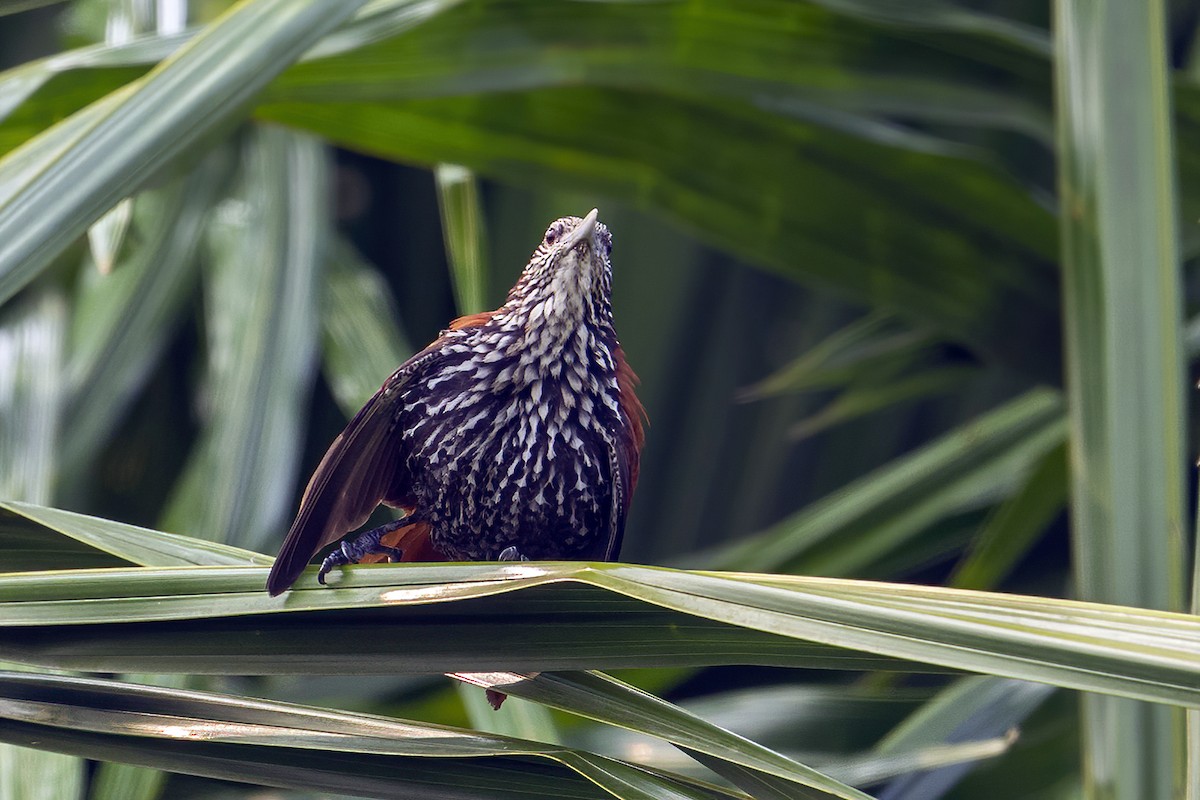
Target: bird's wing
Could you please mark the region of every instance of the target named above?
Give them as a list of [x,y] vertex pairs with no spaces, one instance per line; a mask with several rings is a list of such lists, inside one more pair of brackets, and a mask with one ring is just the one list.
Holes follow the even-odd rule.
[[294,582],[317,551],[363,524],[381,502],[402,497],[408,489],[397,485],[403,455],[396,432],[403,407],[402,393],[413,375],[423,371],[437,355],[437,349],[432,345],[402,364],[353,418],[327,451],[306,487],[298,511],[268,578],[267,589],[271,595],[278,595]]
[[641,451],[644,441],[645,410],[636,396],[635,388],[639,380],[625,359],[623,352],[619,346],[615,349],[615,358],[620,407],[622,418],[620,428],[608,438],[610,469],[613,485],[612,508],[610,518],[609,538],[604,557],[604,561],[612,561],[618,557],[623,537],[626,518],[634,489],[638,479]]
[[616,437],[608,436],[607,441],[609,452],[609,467],[613,488],[611,502],[610,521],[607,544],[603,556],[603,561],[615,561],[618,557],[623,539],[629,501],[628,478],[629,473],[623,460],[620,446]]

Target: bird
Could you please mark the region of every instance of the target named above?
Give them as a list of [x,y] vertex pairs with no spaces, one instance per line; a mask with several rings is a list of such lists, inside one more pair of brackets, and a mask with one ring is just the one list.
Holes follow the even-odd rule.
[[404,511],[403,517],[344,541],[324,559],[317,576],[320,584],[334,567],[367,561],[442,561],[617,560],[645,439],[646,413],[635,392],[639,380],[627,362],[614,326],[611,298],[611,234],[594,209],[584,217],[568,216],[553,221],[500,308],[452,320],[433,342],[399,366],[334,440],[307,484],[296,515],[268,577],[267,590],[274,597],[292,586],[317,552],[360,528],[381,504]]

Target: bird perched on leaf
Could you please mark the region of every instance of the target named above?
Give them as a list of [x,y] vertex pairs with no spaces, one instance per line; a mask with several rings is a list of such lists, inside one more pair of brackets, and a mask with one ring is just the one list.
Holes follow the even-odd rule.
[[387,557],[395,561],[568,559],[613,560],[618,556],[630,501],[637,479],[645,413],[633,390],[638,379],[625,360],[614,328],[611,304],[611,235],[593,209],[586,217],[562,217],[551,225],[501,308],[456,319],[428,346],[399,367],[334,440],[309,482],[266,586],[272,596],[287,590],[318,551],[362,525],[380,503],[406,511],[404,517],[342,543],[322,562],[319,581],[335,566]]

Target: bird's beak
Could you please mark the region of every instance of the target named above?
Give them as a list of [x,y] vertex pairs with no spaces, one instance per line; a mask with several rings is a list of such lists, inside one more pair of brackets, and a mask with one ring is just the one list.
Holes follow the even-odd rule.
[[571,249],[581,242],[586,241],[590,243],[594,233],[598,218],[598,210],[593,208],[575,229],[571,231],[566,238],[563,244],[566,249]]

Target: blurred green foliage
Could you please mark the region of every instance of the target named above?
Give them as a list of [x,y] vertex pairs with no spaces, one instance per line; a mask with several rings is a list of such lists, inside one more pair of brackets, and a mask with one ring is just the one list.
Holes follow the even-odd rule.
[[[1056,48],[1045,3],[936,0],[898,6],[885,0],[704,0],[546,3],[541,0],[390,0],[337,4],[297,0],[191,3],[189,29],[136,0],[82,0],[0,6],[0,348],[0,499],[31,501],[208,540],[192,558],[235,558],[222,544],[270,554],[281,539],[308,474],[345,421],[397,365],[456,315],[499,304],[550,220],[597,206],[614,235],[614,303],[619,331],[652,421],[622,561],[950,585],[1057,597],[1072,595],[1068,490],[1086,465],[1063,455],[1081,404],[1063,396],[1064,355],[1086,393],[1122,407],[1121,377],[1092,385],[1105,357],[1085,358],[1087,334],[1064,324],[1089,298],[1063,293],[1057,165],[1065,147],[1089,169],[1087,141],[1065,144],[1054,106]],[[838,670],[665,667],[622,676],[759,742],[889,798],[1014,796],[1005,781],[1019,775],[1022,798],[1075,797],[1093,777],[1078,760],[1082,732],[1073,697],[1012,681]],[[1188,63],[1197,10],[1180,3],[1169,29],[1173,72],[1157,100],[1170,103],[1178,153],[1160,142],[1137,155],[1178,179],[1164,211],[1183,220],[1181,233],[1137,228],[1129,237],[1168,236],[1167,269],[1193,298],[1190,264],[1200,247],[1193,222],[1200,213],[1200,101]],[[414,678],[212,679],[210,689],[460,724],[488,725],[471,691]],[[514,700],[502,733],[571,745],[717,781],[700,763],[759,797],[810,796],[770,775],[639,740]],[[111,558],[9,523],[3,571],[111,565]],[[215,783],[105,768],[92,797],[207,796]],[[1156,306],[1114,304],[1096,323],[1116,339],[1134,314],[1166,325],[1166,340],[1180,342],[1182,330]],[[157,562],[140,539],[134,563],[188,563],[174,539]],[[1185,466],[1161,441],[1147,454],[1180,480]],[[609,768],[576,753],[563,761],[589,780]],[[1147,553],[1156,533],[1122,531],[1129,552]],[[1145,392],[1182,396],[1182,382],[1169,374]],[[1159,420],[1181,447],[1193,422]],[[642,791],[708,792],[652,778]],[[1085,237],[1126,217],[1081,218]],[[1170,570],[1184,571],[1177,540]],[[1072,269],[1101,275],[1086,259]]]

